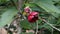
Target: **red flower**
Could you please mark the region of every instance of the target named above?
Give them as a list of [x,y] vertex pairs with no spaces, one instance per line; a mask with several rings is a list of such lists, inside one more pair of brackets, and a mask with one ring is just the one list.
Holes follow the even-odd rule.
[[38,14],[40,13],[36,12],[31,12],[28,16],[28,21],[31,22],[36,22],[37,19],[38,21]]

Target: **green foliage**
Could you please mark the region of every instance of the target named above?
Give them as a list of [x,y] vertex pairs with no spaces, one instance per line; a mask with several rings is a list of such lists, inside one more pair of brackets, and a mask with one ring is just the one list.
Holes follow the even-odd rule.
[[32,27],[30,23],[29,24],[28,20],[24,20],[20,22],[22,28],[27,29],[32,29]]
[[[24,0],[24,1],[27,2],[23,4],[24,5],[24,7],[22,7],[22,10],[24,10],[24,7],[26,7],[26,6],[30,6],[30,8],[32,9],[32,11],[36,11],[41,13],[39,13],[39,17],[43,18],[43,19],[46,19],[46,21],[48,21],[49,23],[52,24],[53,26],[57,26],[58,27],[57,25],[60,25],[60,0],[32,0],[30,1],[30,0]],[[9,24],[15,19],[14,17],[18,13],[18,10],[16,9],[17,7],[16,7],[18,4],[17,3],[18,0],[13,0],[14,2],[11,2],[11,0],[0,0],[0,5],[1,5],[0,8],[1,10],[0,10],[0,27],[4,27],[6,24]],[[33,29],[33,30],[36,29],[36,23],[29,23],[28,20],[26,19],[22,21],[20,21],[20,25],[23,30],[26,30],[26,29]],[[46,32],[45,34],[48,34],[48,32],[51,32],[53,28],[41,20],[38,20],[38,29],[42,29],[42,28],[48,29],[46,31],[43,32]],[[54,32],[53,32],[54,34],[60,34],[55,29]],[[22,34],[27,34],[26,32],[22,32]],[[7,3],[9,5],[5,6],[6,4],[5,3]],[[15,3],[16,4],[16,6],[12,4]],[[33,34],[33,33],[28,33],[28,34]],[[3,7],[2,4],[4,5]],[[47,33],[46,31],[48,31]],[[9,3],[10,2],[10,3]],[[8,3],[9,3],[9,4]],[[2,6],[2,7],[1,7]],[[59,27],[60,28],[60,27]]]
[[[57,8],[52,4],[50,3],[52,2],[49,2],[46,0],[46,2],[42,0],[41,1],[37,1],[37,3],[36,4],[40,6],[42,8],[49,13],[51,13],[53,16],[58,17],[60,13],[60,10]],[[53,8],[53,9],[52,10],[52,8]]]
[[9,8],[5,11],[7,12],[4,12],[1,16],[1,17],[0,27],[2,27],[7,24],[12,23],[10,22],[14,20],[13,16],[14,17],[17,13],[18,12],[15,7],[11,7],[13,8]]

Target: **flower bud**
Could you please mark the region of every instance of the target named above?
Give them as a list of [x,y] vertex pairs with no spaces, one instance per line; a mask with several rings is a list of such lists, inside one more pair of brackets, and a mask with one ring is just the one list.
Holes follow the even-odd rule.
[[30,7],[28,6],[24,8],[24,10],[26,13],[30,13],[31,11]]

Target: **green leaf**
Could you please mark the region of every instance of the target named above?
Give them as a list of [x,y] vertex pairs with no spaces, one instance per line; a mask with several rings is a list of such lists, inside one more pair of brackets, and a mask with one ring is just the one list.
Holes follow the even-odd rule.
[[54,0],[52,1],[59,2],[60,0]]
[[45,28],[49,30],[50,32],[52,29],[49,25],[45,23],[44,25],[38,27],[43,28]]
[[25,6],[36,7],[36,4],[34,3],[25,3]]
[[19,0],[14,0],[12,1],[17,2]]
[[36,2],[35,3],[42,8],[49,13],[51,13],[53,16],[58,17],[60,13],[60,10],[52,4],[50,4],[52,3],[46,0],[38,0],[40,1],[36,0],[38,1]]
[[11,0],[0,0],[0,3],[2,3],[10,1]]
[[60,25],[60,19],[59,17],[56,24],[59,25]]
[[20,24],[22,28],[27,29],[31,29],[32,27],[30,23],[29,23],[27,19],[26,20],[20,21]]
[[35,3],[42,1],[46,3],[53,4],[53,1],[52,3],[53,0],[33,0],[34,4]]
[[13,18],[17,13],[18,11],[14,8],[16,7],[14,7],[7,9],[6,12],[4,12],[1,16],[1,17],[0,27],[4,27],[3,26],[12,22],[14,18]]

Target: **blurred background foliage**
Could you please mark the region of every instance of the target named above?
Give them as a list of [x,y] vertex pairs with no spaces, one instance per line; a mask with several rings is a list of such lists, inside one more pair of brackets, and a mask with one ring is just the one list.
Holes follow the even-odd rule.
[[[42,19],[46,19],[46,21],[47,21],[54,26],[60,29],[60,0],[24,0],[23,4],[21,9],[20,9],[22,13],[24,12],[24,7],[28,6],[33,10],[31,11],[35,11],[39,12],[39,17],[44,18]],[[0,0],[0,27],[4,27],[6,24],[10,24],[15,18],[13,17],[17,15],[19,11],[15,8],[18,8],[15,6],[18,6],[18,0]],[[54,29],[50,26],[44,22],[40,20],[38,20],[38,26],[39,24],[38,28],[40,32],[41,31],[43,32],[40,34],[49,34],[47,33],[51,34],[52,32],[52,28],[53,30],[53,34],[60,34],[60,32]],[[21,20],[22,18],[20,20],[20,25],[22,29],[23,30],[21,34],[34,34],[32,33],[26,33],[26,30],[31,30],[31,29],[35,31],[36,29],[36,23],[32,23],[32,24],[28,22],[28,20],[27,19],[23,20]],[[21,15],[21,14],[20,13],[20,15]],[[22,14],[22,15],[23,15],[23,14]]]

